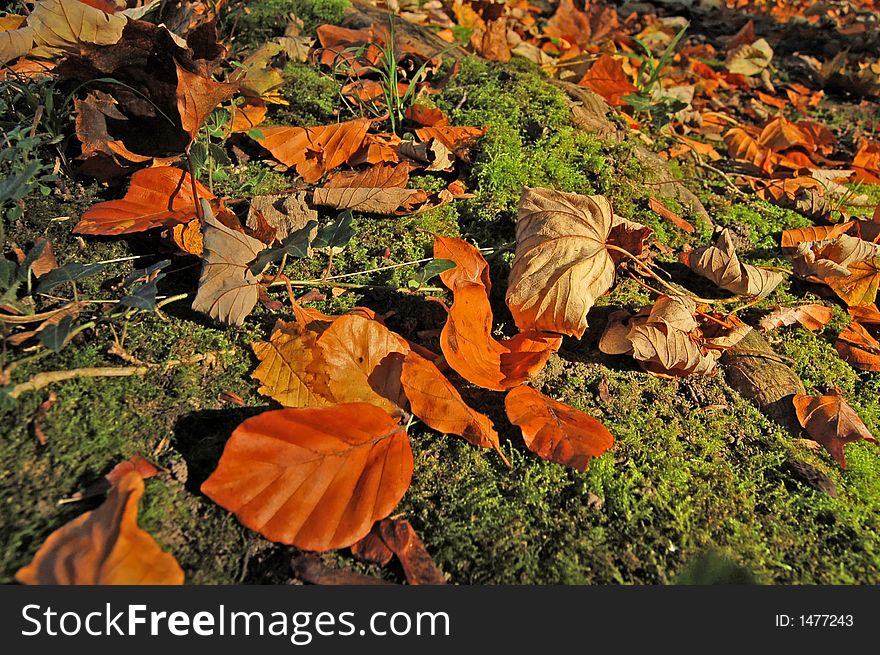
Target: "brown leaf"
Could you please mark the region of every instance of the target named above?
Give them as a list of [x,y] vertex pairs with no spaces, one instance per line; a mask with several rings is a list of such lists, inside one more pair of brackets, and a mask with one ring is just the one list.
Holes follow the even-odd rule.
[[606,247],[612,223],[611,205],[604,196],[586,196],[540,188],[526,187],[521,197],[517,223],[516,254],[510,274],[506,301],[520,330],[534,329],[580,337],[587,326],[586,315],[597,297],[609,290],[614,280],[614,264]]
[[38,237],[33,244],[36,248],[41,242],[45,244],[43,251],[40,256],[35,259],[31,264],[31,272],[38,278],[59,267],[55,256],[53,247],[51,242],[44,237]]
[[[79,234],[110,236],[139,232],[158,227],[186,223],[197,216],[196,200],[193,196],[193,187],[190,175],[181,169],[170,167],[157,167],[139,170],[132,176],[130,187],[124,198],[97,204],[85,211],[73,231]],[[214,199],[214,195],[197,181],[196,188],[199,198]]]
[[435,139],[460,157],[481,137],[486,133],[487,128],[443,125],[436,125],[432,127],[417,128],[415,132],[420,141],[427,142]]
[[385,519],[379,525],[379,530],[383,540],[398,558],[403,568],[408,584],[413,585],[442,585],[447,584],[445,578],[427,551],[423,543],[408,521]]
[[[634,256],[641,255],[645,246],[645,242],[653,233],[652,229],[639,223],[614,215],[612,227],[607,240],[608,244],[624,250]],[[609,253],[616,265],[629,258],[616,250],[611,250]]]
[[361,148],[371,121],[367,119],[356,119],[336,124],[313,127],[265,127],[261,129],[263,136],[256,141],[269,151],[273,158],[286,165],[295,168],[306,183],[316,182],[326,174],[346,161]]
[[527,447],[544,459],[570,467],[582,472],[587,470],[590,458],[600,455],[613,446],[613,438],[610,432],[595,418],[546,396],[534,389],[523,385],[511,390],[505,398],[505,408],[510,421],[521,428]]
[[798,246],[802,243],[832,239],[846,233],[856,225],[852,222],[848,222],[827,226],[814,226],[796,229],[784,230],[781,237],[781,246],[784,252],[790,253],[797,250]]
[[255,229],[259,223],[257,215],[261,214],[263,219],[275,230],[275,239],[280,242],[286,238],[289,233],[303,228],[312,220],[317,221],[319,216],[317,211],[311,208],[306,200],[306,191],[301,191],[283,195],[274,195],[256,196],[250,199],[250,207],[246,223],[249,228]]
[[172,229],[171,237],[174,243],[185,253],[201,257],[203,254],[203,239],[201,222],[196,217],[188,222],[175,225]]
[[133,471],[126,474],[111,490],[105,502],[99,507],[78,517],[50,535],[39,549],[31,562],[16,573],[16,580],[22,584],[111,585],[136,585],[183,584],[184,573],[173,556],[163,551],[151,536],[137,526],[138,503],[144,491],[143,478]]
[[384,566],[388,564],[394,555],[393,551],[386,545],[381,536],[379,528],[381,522],[377,522],[372,527],[369,533],[360,540],[351,546],[352,555],[359,560]]
[[793,397],[793,403],[800,423],[810,437],[822,445],[844,469],[848,467],[844,454],[844,446],[848,443],[864,440],[877,444],[876,440],[856,413],[836,389],[827,395],[811,396],[798,394]]
[[774,53],[766,40],[762,38],[748,45],[744,44],[740,45],[729,52],[726,61],[726,68],[732,73],[748,76],[758,75],[770,65]]
[[831,307],[818,304],[811,304],[794,307],[780,307],[761,319],[760,324],[761,329],[765,331],[798,323],[807,330],[814,331],[821,329],[831,320],[833,312]]
[[207,201],[202,200],[201,205],[204,218],[203,234],[204,256],[198,289],[192,306],[194,310],[202,312],[217,320],[234,325],[242,325],[245,318],[253,309],[258,299],[258,278],[249,269],[250,264],[265,247],[263,243],[247,235],[228,228],[216,219]]
[[380,408],[366,403],[347,403],[330,407],[285,409],[265,412],[245,421],[235,430],[227,443],[217,468],[201,487],[204,494],[236,515],[243,524],[273,541],[294,545],[302,549],[320,551],[347,547],[366,536],[374,522],[387,516],[400,501],[410,484],[413,468],[412,453],[404,427]]
[[295,558],[292,562],[292,568],[295,575],[300,579],[310,584],[327,586],[338,585],[390,585],[391,583],[383,579],[353,571],[331,567],[327,565],[315,553],[305,553]]
[[870,304],[876,300],[878,288],[880,284],[880,245],[875,244],[843,233],[834,239],[822,241],[801,243],[794,258],[794,272],[810,279],[814,278],[826,284],[850,306]]
[[577,84],[586,87],[603,97],[610,106],[619,106],[627,103],[621,97],[638,91],[637,87],[631,81],[624,71],[623,66],[620,60],[608,55],[601,55]]
[[467,405],[453,386],[442,374],[434,364],[413,352],[409,352],[403,363],[401,381],[406,396],[410,403],[410,411],[431,428],[442,433],[460,435],[473,445],[484,448],[492,448],[501,453],[499,439],[490,419]]
[[177,105],[183,129],[189,134],[192,139],[196,138],[199,129],[204,121],[217,105],[229,99],[237,89],[237,85],[217,82],[211,79],[184,69],[179,63],[175,62],[178,82],[177,87]]
[[485,24],[485,28],[479,26],[474,29],[471,35],[470,44],[478,54],[489,60],[503,62],[509,61],[512,57],[507,38],[507,18],[502,16]]
[[340,210],[349,209],[365,213],[388,214],[405,213],[427,200],[427,193],[421,189],[405,189],[409,179],[410,164],[403,163],[395,166],[377,165],[360,172],[340,172],[331,177],[323,187],[314,189],[313,200],[315,204],[330,206]]
[[841,331],[834,345],[842,359],[858,370],[880,372],[880,342],[863,325],[853,320],[848,326]]
[[726,227],[717,237],[714,245],[695,249],[687,253],[687,264],[694,272],[707,278],[720,287],[738,295],[765,297],[785,278],[782,273],[759,268],[752,265],[740,263],[735,251],[730,231]]

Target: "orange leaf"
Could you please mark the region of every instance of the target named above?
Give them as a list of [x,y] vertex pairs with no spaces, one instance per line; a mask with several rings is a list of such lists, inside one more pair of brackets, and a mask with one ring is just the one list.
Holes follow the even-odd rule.
[[854,227],[855,222],[849,222],[826,226],[813,226],[805,228],[784,230],[781,237],[781,246],[783,250],[790,252],[796,250],[801,243],[831,239],[847,233]]
[[233,133],[247,132],[263,122],[267,113],[267,107],[265,103],[258,99],[250,100],[245,104],[241,106],[233,106],[231,110],[233,114],[230,129]]
[[184,573],[173,556],[163,551],[151,536],[137,525],[138,504],[144,490],[143,478],[135,471],[130,471],[122,477],[111,490],[105,502],[95,510],[85,513],[51,534],[39,549],[31,563],[16,573],[16,580],[22,584],[113,585],[134,585],[183,584]]
[[470,444],[484,448],[492,448],[501,453],[498,435],[488,417],[474,410],[467,405],[453,386],[442,374],[433,363],[410,351],[404,360],[401,379],[404,391],[410,403],[411,412],[431,428],[440,432],[464,437]]
[[262,128],[263,137],[256,140],[278,161],[297,170],[305,182],[310,183],[316,182],[328,172],[342,164],[361,148],[370,124],[370,119],[357,119],[332,125],[312,127],[288,127],[282,126]]
[[217,105],[231,97],[238,87],[234,84],[221,83],[188,71],[181,67],[179,63],[175,62],[178,80],[177,89],[177,107],[180,115],[182,128],[189,134],[192,139],[196,138],[199,129],[204,121]]
[[681,229],[689,233],[693,233],[695,230],[694,226],[684,219],[664,206],[664,205],[653,197],[649,197],[649,206],[651,210],[672,223]]
[[527,386],[520,386],[510,391],[505,398],[505,408],[510,421],[521,428],[527,447],[544,459],[583,471],[587,470],[590,458],[600,455],[613,446],[613,437],[604,425],[596,419],[578,410],[550,398]]
[[350,546],[365,536],[374,522],[387,516],[397,505],[410,485],[413,468],[413,458],[405,428],[383,410],[367,403],[351,403],[322,408],[284,409],[266,412],[245,421],[235,430],[227,443],[217,468],[200,488],[207,496],[236,515],[243,524],[271,540],[309,550],[322,551]]
[[447,287],[454,290],[457,283],[463,280],[483,284],[487,291],[491,291],[491,283],[488,264],[480,251],[462,239],[435,235],[434,250],[434,259],[444,259],[452,261],[456,264],[455,268],[450,269],[440,273],[441,280]]
[[873,142],[865,140],[860,143],[860,147],[853,160],[853,167],[856,171],[856,175],[853,181],[857,183],[860,182],[870,184],[880,184],[880,142]]
[[[73,231],[79,234],[110,236],[139,232],[162,226],[184,223],[198,216],[191,178],[187,172],[174,167],[157,167],[139,170],[132,175],[130,187],[124,198],[97,204],[86,211]],[[214,194],[196,180],[196,190],[200,198],[214,199]]]
[[612,106],[627,104],[622,100],[622,96],[639,91],[624,71],[621,61],[608,55],[602,55],[582,78],[578,83],[581,86],[587,87],[604,98]]
[[482,284],[465,281],[460,281],[454,287],[454,300],[441,334],[441,348],[448,364],[465,379],[484,388],[501,391],[519,385],[531,375],[542,369],[551,355],[560,345],[561,337],[540,332],[528,331],[502,343],[492,337],[492,312],[486,290]]
[[847,465],[844,453],[844,444],[862,440],[878,443],[856,413],[835,388],[829,395],[811,396],[798,394],[793,397],[793,403],[800,423],[810,437],[822,445],[845,470]]
[[469,148],[482,136],[486,133],[486,128],[461,126],[436,125],[432,127],[424,127],[416,129],[416,134],[419,140],[427,142],[432,139],[436,139],[449,149],[456,153]]
[[867,371],[880,372],[880,343],[867,329],[857,322],[853,321],[845,329],[841,331],[834,345],[841,357],[852,366],[857,369]]
[[769,330],[799,322],[806,330],[815,331],[821,329],[831,320],[833,312],[831,307],[818,304],[810,304],[796,307],[780,307],[761,319],[760,326],[762,330]]
[[183,252],[201,257],[203,253],[203,240],[202,229],[200,221],[196,218],[186,223],[181,223],[174,226],[172,230],[172,240]]

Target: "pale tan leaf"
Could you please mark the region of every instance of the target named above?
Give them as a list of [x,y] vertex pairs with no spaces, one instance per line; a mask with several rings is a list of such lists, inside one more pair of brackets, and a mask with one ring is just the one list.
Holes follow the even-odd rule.
[[610,288],[614,279],[614,264],[605,246],[613,223],[611,205],[604,196],[587,196],[541,188],[527,188],[523,190],[518,214],[516,254],[510,275],[506,301],[519,328],[555,332],[580,337],[587,326],[586,315],[596,299]]
[[727,290],[739,295],[763,297],[769,294],[785,278],[782,273],[759,268],[739,261],[734,248],[730,231],[725,228],[716,239],[715,245],[695,249],[688,254],[687,263],[693,271],[707,278],[723,289]]

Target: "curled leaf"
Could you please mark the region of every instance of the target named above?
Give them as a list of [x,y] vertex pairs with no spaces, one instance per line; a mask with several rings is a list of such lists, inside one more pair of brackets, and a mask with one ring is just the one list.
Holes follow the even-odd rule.
[[748,264],[741,264],[734,249],[731,232],[725,228],[718,236],[714,245],[695,249],[687,255],[687,264],[693,271],[709,279],[721,288],[740,295],[763,297],[769,294],[785,278],[782,273],[759,268]]
[[806,329],[812,331],[818,330],[825,326],[832,318],[832,308],[824,305],[816,304],[811,304],[794,307],[780,307],[761,319],[760,324],[761,329],[766,331],[781,327],[798,323]]
[[877,444],[876,440],[862,421],[837,389],[826,395],[812,396],[798,394],[793,397],[793,403],[800,423],[810,437],[822,445],[844,469],[848,467],[844,453],[844,446],[848,443],[863,440]]

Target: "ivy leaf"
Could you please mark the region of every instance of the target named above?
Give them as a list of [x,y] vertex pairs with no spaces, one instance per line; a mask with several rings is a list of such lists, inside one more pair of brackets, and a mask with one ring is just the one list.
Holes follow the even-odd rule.
[[73,316],[65,316],[56,324],[50,324],[40,331],[38,335],[40,343],[45,347],[55,352],[60,352],[65,345],[73,324]]
[[353,215],[351,211],[345,211],[339,215],[337,219],[319,229],[315,238],[312,242],[312,247],[320,249],[328,249],[332,252],[337,253],[342,251],[355,235],[355,231],[352,226],[353,219]]
[[77,281],[94,275],[100,272],[104,269],[104,265],[97,263],[83,264],[76,262],[71,262],[46,274],[41,278],[39,283],[36,288],[36,293],[43,293],[48,292],[64,284]]

